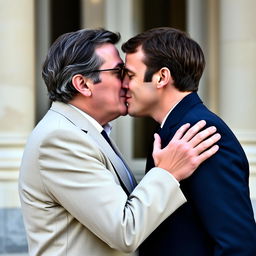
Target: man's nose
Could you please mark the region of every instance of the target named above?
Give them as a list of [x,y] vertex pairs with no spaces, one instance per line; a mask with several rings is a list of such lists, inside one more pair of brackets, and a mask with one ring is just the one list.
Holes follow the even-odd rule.
[[122,82],[122,87],[128,89],[129,87],[129,80],[127,75],[124,75]]

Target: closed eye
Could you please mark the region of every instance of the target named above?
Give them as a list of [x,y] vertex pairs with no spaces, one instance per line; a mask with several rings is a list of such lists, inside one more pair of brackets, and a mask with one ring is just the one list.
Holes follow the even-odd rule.
[[127,72],[126,70],[126,74],[130,80],[131,79],[136,75],[132,72],[128,71]]

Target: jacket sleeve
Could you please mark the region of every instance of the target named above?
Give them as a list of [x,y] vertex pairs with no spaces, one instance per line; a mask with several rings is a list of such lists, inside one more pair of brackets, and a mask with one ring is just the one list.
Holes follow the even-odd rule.
[[59,205],[81,223],[84,227],[88,229],[111,247],[121,251],[128,252],[135,251],[142,241],[165,219],[181,205],[186,201],[178,185],[168,173],[159,168],[153,168],[142,180],[128,197],[119,185],[110,162],[98,147],[93,142],[88,135],[80,131],[59,131],[53,132],[42,142],[40,149],[40,173],[45,192],[52,198],[52,202]]
[[256,226],[253,214],[249,193],[248,181],[249,169],[248,162],[240,144],[230,130],[224,126],[221,125],[216,127],[222,137],[219,143],[220,149],[217,154],[204,162],[195,173],[187,182],[188,191],[183,192],[196,210],[196,214],[200,219],[209,235],[214,241],[215,246],[214,255],[224,256],[251,256],[256,255]]

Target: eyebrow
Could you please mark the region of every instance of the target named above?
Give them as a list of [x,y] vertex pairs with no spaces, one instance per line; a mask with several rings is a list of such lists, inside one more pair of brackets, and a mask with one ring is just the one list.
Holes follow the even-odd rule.
[[124,67],[125,71],[130,73],[135,74],[135,72],[129,69],[125,66]]

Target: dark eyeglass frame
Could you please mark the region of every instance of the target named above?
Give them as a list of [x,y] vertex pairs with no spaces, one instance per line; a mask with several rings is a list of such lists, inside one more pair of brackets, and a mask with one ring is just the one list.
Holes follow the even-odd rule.
[[119,71],[121,79],[122,77],[123,79],[126,70],[124,66],[120,66],[122,67],[118,67],[109,69],[102,69],[90,71],[90,72],[95,73],[93,72],[97,72],[112,71]]

